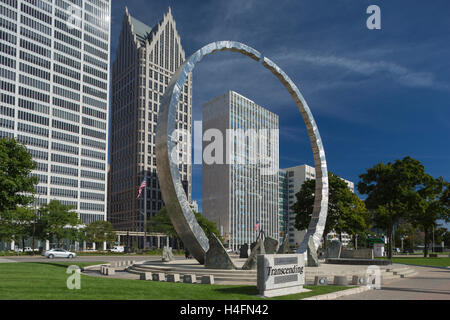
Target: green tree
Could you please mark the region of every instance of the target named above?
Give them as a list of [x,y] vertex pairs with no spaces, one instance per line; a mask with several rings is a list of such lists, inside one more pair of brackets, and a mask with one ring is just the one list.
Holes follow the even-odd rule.
[[[351,234],[356,234],[361,233],[368,229],[369,214],[365,207],[364,203],[360,200],[358,196],[350,191],[346,182],[333,173],[329,172],[329,198],[327,219],[324,231],[324,235],[325,239],[324,243],[326,248],[326,237],[328,233],[334,230],[339,233],[345,232]],[[314,204],[315,180],[309,180],[304,182],[300,190],[296,195],[296,202],[291,208],[296,215],[295,226],[299,230],[303,230],[308,228],[313,210]]]
[[[36,166],[36,164],[24,146],[18,143],[14,139],[0,138],[0,215],[8,210],[15,210],[17,206],[25,206],[33,201],[33,195],[35,191],[34,187],[37,182],[37,178],[29,175]],[[1,220],[4,216],[0,216]]]
[[73,211],[73,207],[68,206],[61,204],[59,201],[53,200],[50,203],[42,205],[40,208],[40,217],[36,227],[41,239],[50,240],[56,239],[58,247],[59,247],[63,239],[69,239],[74,240],[76,233],[76,227],[82,223],[78,218],[77,212]]
[[[166,207],[163,207],[159,212],[148,221],[148,231],[151,232],[164,233],[174,238],[178,241],[180,240],[167,212]],[[209,220],[200,214],[201,213],[194,212],[196,219],[200,226],[208,237],[212,233],[216,234],[216,236],[220,239],[219,232],[216,223]]]
[[424,257],[428,257],[428,248],[432,238],[432,231],[437,228],[437,221],[441,219],[448,221],[449,219],[449,209],[443,196],[444,190],[446,183],[442,177],[437,179],[435,179],[429,175],[425,175],[423,183],[418,189],[411,201],[412,202],[411,209],[409,213],[409,219],[412,224],[424,232]]
[[365,201],[366,207],[371,210],[372,216],[376,226],[385,230],[388,240],[388,258],[392,259],[393,228],[407,213],[411,206],[412,200],[415,196],[416,190],[422,183],[425,174],[423,165],[417,160],[410,157],[406,157],[401,160],[397,160],[393,163],[390,162],[386,164],[380,163],[369,169],[368,168],[366,173],[360,175],[361,180],[358,184],[358,191],[362,194],[368,195]]
[[105,242],[110,244],[116,240],[116,234],[113,226],[110,222],[106,221],[96,221],[89,224],[86,228],[86,240],[90,242],[99,243]]

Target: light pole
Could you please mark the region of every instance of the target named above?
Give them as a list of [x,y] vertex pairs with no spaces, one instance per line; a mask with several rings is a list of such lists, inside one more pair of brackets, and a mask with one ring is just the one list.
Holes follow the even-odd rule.
[[[34,255],[35,243],[35,229],[37,217],[37,205],[36,196],[34,199],[34,218],[33,227],[32,244],[32,255]],[[39,201],[40,196],[39,194],[37,198]]]

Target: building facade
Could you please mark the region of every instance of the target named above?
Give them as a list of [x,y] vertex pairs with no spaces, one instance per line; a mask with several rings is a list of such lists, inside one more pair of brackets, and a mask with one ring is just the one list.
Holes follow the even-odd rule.
[[107,0],[53,0],[0,0],[0,136],[14,138],[25,145],[37,163],[37,167],[32,174],[38,177],[39,183],[36,188],[36,201],[39,206],[53,200],[75,207],[84,225],[99,220],[106,220],[107,201],[106,197],[107,181],[108,123],[111,1]]
[[287,173],[284,169],[280,169],[279,174],[279,232],[280,232],[279,236],[279,240],[280,244],[283,243],[284,239],[289,236],[289,187]]
[[[164,206],[157,175],[156,164],[155,137],[160,101],[174,72],[185,61],[185,53],[181,45],[181,40],[176,28],[176,24],[170,8],[160,21],[151,27],[131,16],[127,8],[123,19],[120,37],[112,72],[111,133],[110,179],[108,220],[113,223],[116,230],[123,231],[144,232],[144,211],[148,219],[155,214]],[[179,156],[183,159],[180,168],[180,173],[189,201],[191,193],[191,166],[188,165],[191,155],[192,109],[192,76],[190,75],[183,89],[177,117],[177,126],[180,131],[177,135]],[[139,186],[146,177],[146,196],[143,190],[142,196],[137,200]]]
[[203,105],[203,134],[204,140],[212,139],[213,144],[203,141],[203,175],[202,210],[205,217],[216,223],[220,233],[228,244],[229,248],[236,250],[245,243],[249,244],[255,241],[261,230],[267,236],[279,239],[278,177],[279,165],[278,116],[259,106],[252,101],[233,91],[224,94]]

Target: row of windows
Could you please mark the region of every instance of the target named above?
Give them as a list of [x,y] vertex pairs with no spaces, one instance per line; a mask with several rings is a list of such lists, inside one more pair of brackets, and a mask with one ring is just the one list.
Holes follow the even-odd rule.
[[28,149],[27,147],[28,152],[31,154],[34,159],[47,160],[48,160],[48,152],[40,151],[41,150]]
[[105,216],[104,215],[94,214],[88,214],[80,213],[80,218],[82,222],[82,223],[87,225],[96,221],[103,221],[105,220]]
[[51,161],[60,163],[73,165],[78,166],[78,158],[67,156],[60,155],[58,154],[53,154],[52,152],[51,157]]
[[78,147],[71,146],[58,143],[54,142],[52,142],[52,150],[60,151],[66,153],[77,155],[79,154],[79,150]]
[[88,86],[83,85],[83,93],[88,94],[94,96],[103,100],[106,100],[107,98],[107,93],[105,92],[100,91],[95,89]]
[[67,167],[68,166],[51,165],[51,172],[53,173],[62,174],[67,176],[67,175],[71,176],[78,177],[78,169]]
[[105,179],[105,175],[104,173],[88,171],[86,170],[82,170],[81,173],[81,177],[88,178],[96,180],[104,181]]
[[10,55],[14,57],[16,56],[16,50],[15,48],[4,43],[0,43],[0,52]]
[[107,110],[107,106],[106,102],[100,101],[90,97],[84,96],[83,97],[83,103],[87,104],[87,105],[96,107],[100,108],[104,110]]
[[72,190],[63,189],[55,188],[51,188],[50,193],[50,195],[55,196],[62,197],[78,199],[78,191]]
[[106,159],[105,153],[99,152],[94,151],[86,149],[83,148],[81,154],[84,156],[97,159],[104,160]]
[[[81,36],[82,32],[77,28],[69,28],[68,25],[67,21],[70,21],[71,16],[70,16],[66,14],[62,14],[58,16],[58,14],[55,15],[62,18],[62,19],[66,21],[67,22],[62,22],[56,19],[55,20],[55,27],[80,39],[81,39]],[[63,13],[58,9],[56,9],[56,13]]]
[[[81,59],[81,55],[80,51],[77,50],[69,47],[57,41],[54,41],[54,48],[57,50],[70,55],[74,57],[74,58]],[[80,62],[76,62],[72,64],[76,64]]]
[[92,109],[87,107],[83,107],[83,113],[87,115],[88,115],[101,119],[106,120],[106,113]]
[[85,44],[84,45],[84,50],[89,53],[106,61],[108,60],[108,53],[104,52],[93,47],[89,45]]
[[30,74],[34,76],[39,77],[48,81],[50,81],[50,73],[45,71],[20,62],[20,71]]
[[105,195],[103,194],[96,193],[84,192],[80,192],[80,198],[83,199],[87,200],[104,201],[105,199]]
[[0,127],[1,127],[9,129],[14,129],[14,121],[12,120],[7,119],[3,118],[0,118]]
[[[5,16],[14,20],[17,20],[17,13],[14,11],[4,6],[0,6],[0,15],[1,15]],[[1,0],[3,1],[5,0]]]
[[49,131],[48,129],[35,126],[31,125],[21,122],[19,122],[18,125],[18,129],[19,131],[28,133],[38,135],[45,137],[48,137],[49,135]]
[[75,133],[79,133],[79,126],[77,125],[70,124],[57,120],[52,119],[52,127]]
[[41,116],[34,114],[33,114],[19,110],[18,113],[18,118],[27,121],[32,122],[43,125],[48,126],[49,124],[49,119],[46,117]]
[[48,149],[48,140],[44,140],[33,137],[18,135],[17,138],[18,141],[27,145],[44,148],[44,149]]
[[84,159],[81,159],[81,165],[84,167],[92,168],[94,169],[105,170],[105,165],[106,164]]
[[86,181],[81,181],[81,183],[80,187],[84,189],[90,189],[102,191],[105,191],[105,184],[92,182]]
[[80,100],[80,94],[61,88],[57,86],[53,86],[53,93],[54,93],[60,96],[74,100],[79,102]]
[[86,31],[98,37],[104,39],[102,40],[108,41],[109,39],[108,34],[105,32],[101,31],[101,30],[94,27],[89,24],[86,23],[84,26],[85,31]]
[[20,47],[34,52],[40,55],[50,58],[51,56],[51,50],[45,48],[39,45],[35,44],[23,39],[20,39]]
[[37,177],[39,183],[43,183],[47,184],[48,182],[48,176],[46,175],[35,173],[31,173],[30,176]]
[[50,96],[46,94],[32,90],[27,88],[21,87],[19,87],[19,94],[26,97],[38,100],[42,102],[49,103],[50,101]]
[[15,33],[17,32],[17,24],[5,19],[1,18],[0,19],[0,27],[7,29]]
[[49,106],[44,105],[19,98],[19,107],[42,113],[49,114]]
[[0,90],[9,91],[7,92],[15,93],[15,84],[10,83],[2,80],[0,80]]
[[43,172],[48,172],[48,164],[44,163],[37,162],[37,165],[35,170]]
[[89,126],[101,129],[106,130],[106,123],[92,119],[84,117],[82,119],[82,123]]
[[75,103],[65,100],[55,97],[53,97],[53,104],[60,107],[77,112],[79,112],[79,105]]
[[52,176],[51,179],[51,184],[53,184],[70,187],[78,187],[78,180],[71,179],[67,178]]
[[59,65],[55,63],[54,62],[53,68],[55,72],[59,73],[72,78],[76,80],[80,80],[81,78],[80,73],[65,67]]
[[77,144],[79,143],[79,138],[76,136],[68,134],[53,130],[52,133],[52,138],[55,139],[63,141],[72,143]]
[[53,115],[56,117],[74,122],[79,123],[79,115],[68,112],[58,109],[54,107],[53,110]]
[[3,115],[11,117],[14,117],[15,115],[14,109],[6,106],[1,105],[0,108],[0,114]]
[[106,74],[108,73],[103,72],[89,66],[90,65],[84,64],[83,69],[86,72],[92,75],[102,79],[107,80],[108,75]]
[[37,89],[49,92],[50,90],[50,85],[48,82],[44,82],[21,74],[19,76],[19,82],[26,85],[33,87]]
[[106,140],[106,134],[102,132],[97,131],[83,127],[82,130],[82,134],[88,136],[99,139]]
[[80,83],[78,82],[73,81],[66,78],[64,78],[55,74],[53,76],[53,81],[58,84],[62,85],[69,88],[70,89],[79,91],[80,89]]
[[20,57],[21,59],[39,66],[48,69],[50,69],[50,65],[51,65],[50,61],[23,51],[21,49],[20,53]]
[[54,35],[55,39],[60,40],[74,47],[81,49],[81,43],[80,41],[66,35],[62,33],[55,30],[54,33]]
[[55,60],[66,65],[78,70],[81,68],[81,63],[65,56],[59,54],[55,52],[54,55],[54,60]]
[[51,4],[46,3],[49,2],[51,3],[51,1],[45,0],[46,1],[38,0],[24,0],[27,2],[51,14],[52,12],[52,8]]
[[40,32],[48,35],[51,36],[51,28],[47,26],[24,15],[21,15],[21,23],[22,23]]
[[101,204],[83,203],[84,202],[80,203],[80,210],[91,211],[98,211],[103,212],[105,207]]
[[106,150],[106,143],[92,140],[91,139],[83,138],[82,139],[82,144],[86,146],[92,147],[97,149]]
[[107,83],[98,80],[93,78],[86,75],[84,75],[83,78],[84,82],[88,83],[97,87],[104,90],[107,90]]
[[5,32],[1,30],[0,31],[0,39],[6,41],[15,45],[16,45],[17,41],[17,37],[16,36],[9,33]]
[[21,35],[26,37],[30,39],[40,43],[49,47],[51,47],[51,39],[44,36],[28,29],[23,27],[21,27],[20,32]]

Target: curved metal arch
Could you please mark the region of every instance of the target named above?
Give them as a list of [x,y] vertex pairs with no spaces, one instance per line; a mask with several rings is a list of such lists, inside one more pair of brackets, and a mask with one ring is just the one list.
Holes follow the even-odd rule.
[[242,43],[231,41],[219,41],[208,44],[189,57],[177,70],[171,80],[161,100],[156,138],[156,151],[157,169],[162,195],[170,218],[180,238],[196,260],[204,265],[204,257],[209,248],[208,239],[196,220],[195,216],[189,205],[180,177],[178,164],[172,159],[172,153],[177,143],[177,136],[171,137],[175,129],[178,102],[184,84],[197,63],[201,61],[203,57],[217,51],[233,51],[238,52],[260,62],[278,78],[292,96],[299,109],[305,123],[312,147],[316,174],[316,184],[314,208],[310,224],[304,239],[298,250],[299,253],[306,252],[308,238],[312,235],[316,250],[319,246],[326,222],[328,203],[328,174],[325,154],[319,131],[312,114],[304,98],[297,87],[287,75],[271,60],[262,56],[258,51]]

